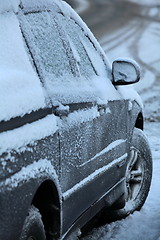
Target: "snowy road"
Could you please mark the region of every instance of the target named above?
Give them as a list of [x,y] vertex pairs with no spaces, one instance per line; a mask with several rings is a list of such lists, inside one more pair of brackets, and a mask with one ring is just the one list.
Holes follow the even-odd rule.
[[[141,82],[137,84],[136,89],[140,94],[144,102],[145,124],[145,132],[149,140],[151,146],[153,157],[153,179],[151,189],[148,198],[141,211],[137,212],[123,220],[92,229],[90,233],[81,239],[84,240],[106,240],[110,239],[115,240],[156,240],[160,239],[160,4],[159,0],[146,0],[140,1],[136,0],[132,0],[126,4],[122,1],[112,0],[114,1],[88,1],[90,0],[84,2],[89,4],[84,6],[85,11],[80,12],[84,20],[85,20],[99,40],[108,57],[111,61],[120,56],[132,58],[136,60],[140,64],[142,73],[142,78]],[[116,5],[121,9],[121,14],[119,13],[115,14],[117,10]],[[124,7],[129,11],[128,15],[122,11]],[[107,22],[112,20],[113,30],[110,26]],[[102,11],[101,14],[96,15],[96,8],[99,8],[98,12]],[[108,19],[102,25],[103,19],[108,15]],[[126,24],[123,18],[126,18]]]

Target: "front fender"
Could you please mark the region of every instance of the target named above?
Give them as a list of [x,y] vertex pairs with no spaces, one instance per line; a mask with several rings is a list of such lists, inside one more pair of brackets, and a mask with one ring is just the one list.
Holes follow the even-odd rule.
[[128,106],[127,123],[128,130],[129,136],[127,137],[131,138],[131,135],[132,137],[134,127],[135,127],[139,128],[143,130],[143,105],[142,100],[140,96],[132,86],[117,86],[117,90],[122,97],[124,99],[128,101]]
[[143,113],[143,109],[141,105],[140,105],[135,101],[129,101],[129,106],[130,106],[128,110],[128,118],[127,122],[128,130],[128,134],[129,144],[131,141],[132,137],[134,128],[136,127],[137,128],[141,128],[139,129],[143,130],[144,120]]

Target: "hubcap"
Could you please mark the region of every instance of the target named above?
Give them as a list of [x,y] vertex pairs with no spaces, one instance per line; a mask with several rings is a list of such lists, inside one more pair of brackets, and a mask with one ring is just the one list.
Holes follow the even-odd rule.
[[139,153],[137,149],[133,148],[131,148],[130,152],[130,156],[128,161],[128,165],[126,173],[126,201],[134,201],[138,194],[139,194],[142,184],[143,180],[144,172],[143,162]]

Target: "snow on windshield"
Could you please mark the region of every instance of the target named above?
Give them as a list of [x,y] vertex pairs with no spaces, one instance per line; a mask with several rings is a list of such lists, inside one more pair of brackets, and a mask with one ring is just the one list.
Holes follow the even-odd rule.
[[25,50],[17,18],[13,13],[5,13],[0,15],[0,24],[1,28],[0,33],[0,84],[0,107],[1,111],[0,120],[8,120],[13,117],[17,116],[21,116],[34,110],[36,110],[45,106],[45,102],[40,82],[33,69],[30,63]]

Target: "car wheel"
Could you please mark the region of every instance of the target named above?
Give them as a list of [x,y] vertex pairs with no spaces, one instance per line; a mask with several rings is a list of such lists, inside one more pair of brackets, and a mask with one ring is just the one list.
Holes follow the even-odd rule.
[[148,194],[150,187],[152,175],[152,157],[149,145],[147,140],[142,130],[135,128],[133,133],[132,142],[131,144],[130,151],[128,159],[128,163],[126,171],[125,182],[125,204],[124,208],[117,210],[112,210],[110,213],[112,218],[115,220],[119,219],[124,218],[135,211],[136,210],[140,210],[144,203],[148,195]]
[[20,240],[46,240],[44,226],[41,218],[41,214],[39,213],[38,209],[33,206],[31,206],[30,210],[29,208],[29,213],[25,220],[21,235]]

